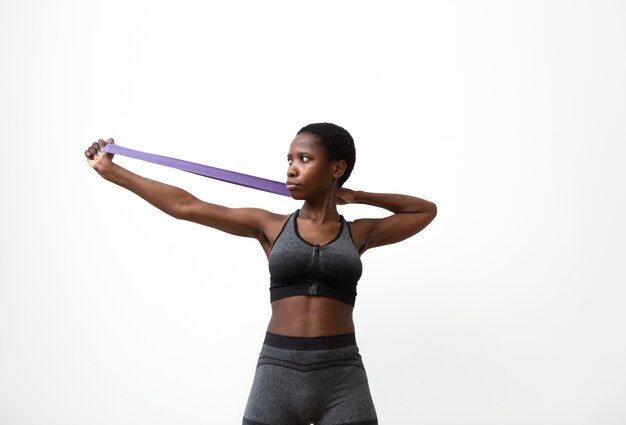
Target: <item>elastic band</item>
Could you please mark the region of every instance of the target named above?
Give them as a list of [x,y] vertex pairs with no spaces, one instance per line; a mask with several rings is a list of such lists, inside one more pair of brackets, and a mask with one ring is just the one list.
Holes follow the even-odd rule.
[[230,183],[285,196],[291,196],[284,183],[227,170],[168,157],[143,152],[126,148],[115,144],[109,143],[101,151],[120,155],[148,162],[173,168]]
[[306,351],[332,349],[342,348],[356,345],[355,332],[341,335],[316,337],[296,337],[279,335],[267,332],[265,337],[264,344],[272,347],[285,349]]

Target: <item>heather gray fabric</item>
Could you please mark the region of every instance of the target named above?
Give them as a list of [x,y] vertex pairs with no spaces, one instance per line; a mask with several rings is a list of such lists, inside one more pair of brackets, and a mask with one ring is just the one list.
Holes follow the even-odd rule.
[[378,425],[376,413],[370,394],[367,378],[353,334],[315,338],[285,337],[268,333],[260,354],[255,376],[243,419],[242,425]]
[[343,217],[341,217],[341,229],[334,240],[324,245],[313,245],[302,239],[298,232],[297,224],[298,210],[289,217],[278,236],[271,251],[268,262],[270,273],[270,293],[272,302],[285,297],[300,295],[314,295],[332,298],[354,306],[355,300],[357,283],[362,273],[362,265],[359,253],[352,239],[349,226]]

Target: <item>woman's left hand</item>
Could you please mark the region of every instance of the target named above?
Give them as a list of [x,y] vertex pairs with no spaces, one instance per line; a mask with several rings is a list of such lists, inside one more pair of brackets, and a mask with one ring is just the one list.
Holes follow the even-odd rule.
[[354,202],[354,191],[343,187],[338,189],[337,194],[337,204],[339,205],[343,205]]

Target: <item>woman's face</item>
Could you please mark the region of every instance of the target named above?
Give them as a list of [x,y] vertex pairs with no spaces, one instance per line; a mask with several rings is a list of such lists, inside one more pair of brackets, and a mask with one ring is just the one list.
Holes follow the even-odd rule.
[[323,195],[334,189],[337,183],[337,179],[344,173],[341,169],[343,161],[329,161],[327,150],[316,142],[315,136],[307,133],[301,133],[295,137],[290,146],[288,154],[288,168],[286,185],[291,194],[294,199],[308,199]]

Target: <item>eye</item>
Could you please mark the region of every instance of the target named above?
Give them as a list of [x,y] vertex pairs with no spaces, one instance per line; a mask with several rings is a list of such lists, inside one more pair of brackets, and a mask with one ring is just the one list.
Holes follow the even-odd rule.
[[309,162],[310,158],[308,156],[304,155],[302,156],[301,157],[301,161],[304,163]]

